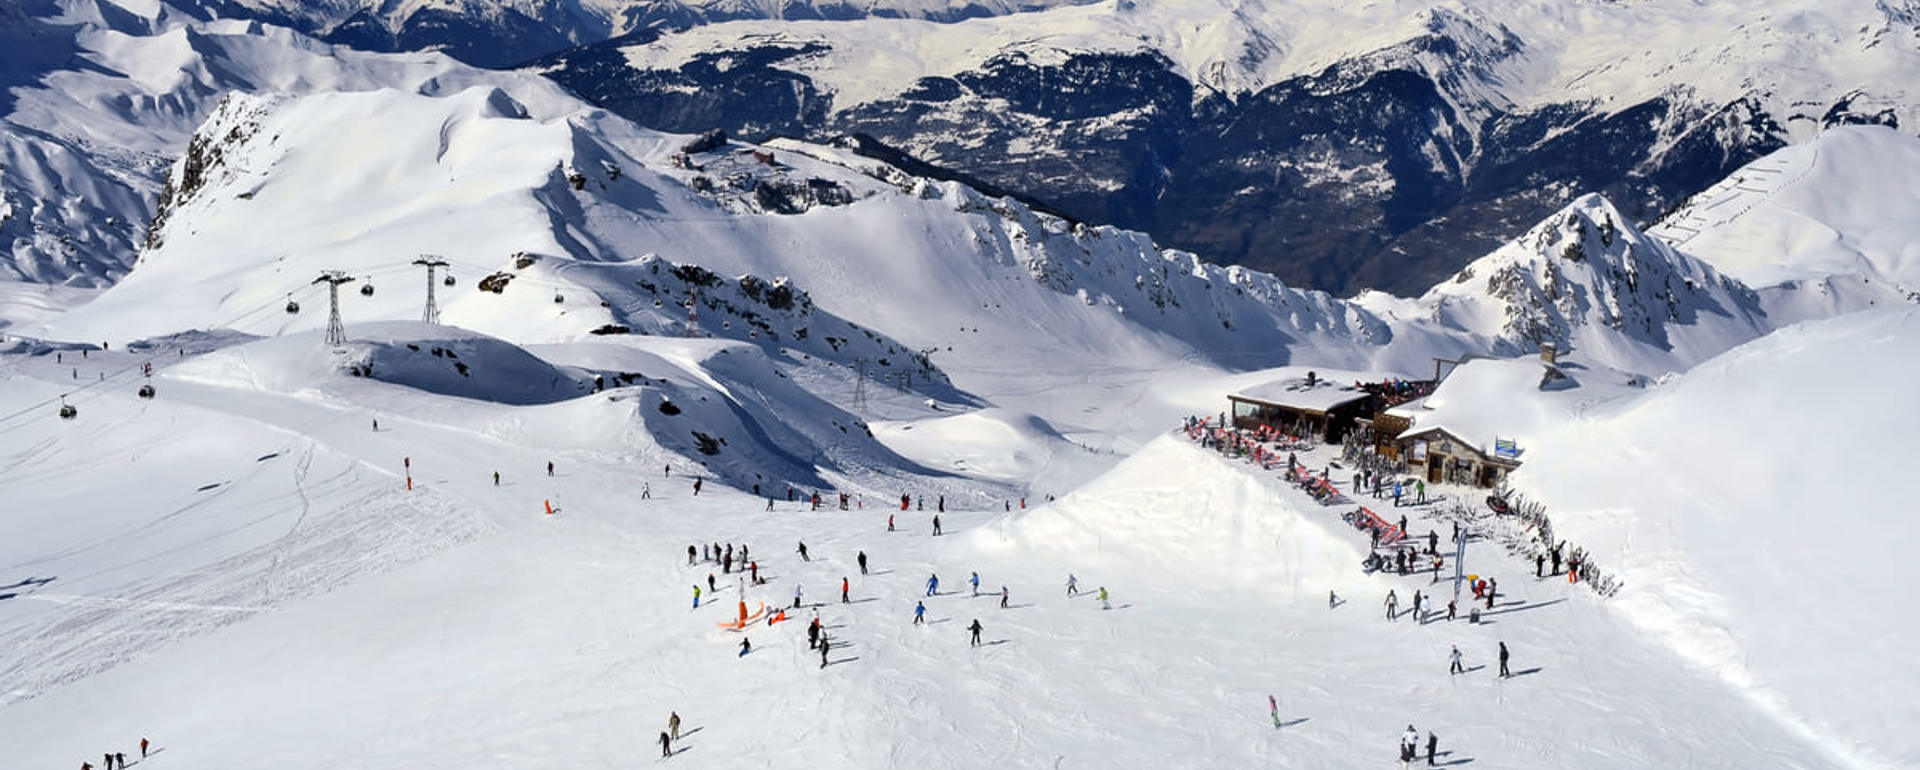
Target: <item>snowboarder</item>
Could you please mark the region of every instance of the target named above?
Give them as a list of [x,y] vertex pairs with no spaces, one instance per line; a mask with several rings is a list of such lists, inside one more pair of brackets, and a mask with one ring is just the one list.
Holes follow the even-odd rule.
[[1450,661],[1449,670],[1449,675],[1464,674],[1464,669],[1462,663],[1462,654],[1458,649],[1457,645],[1453,645],[1449,657]]
[[800,607],[802,596],[802,586],[796,583],[794,590],[794,595],[792,608],[797,609]]
[[970,646],[980,646],[980,635],[982,630],[982,626],[976,617],[968,628],[971,633]]
[[1067,594],[1070,598],[1076,596],[1078,592],[1077,585],[1077,577],[1070,573],[1066,585]]
[[750,639],[743,637],[740,650],[737,657],[743,657],[751,651]]
[[701,592],[700,586],[696,584],[693,587],[693,608],[698,609]]
[[934,537],[942,534],[940,517],[937,514],[932,517],[932,528]]
[[802,557],[804,561],[810,561],[807,549],[803,541],[798,542],[797,551]]
[[857,561],[860,571],[863,576],[868,574],[868,558],[862,549],[857,555]]
[[914,611],[914,615],[913,624],[924,624],[924,615],[925,609],[924,602],[916,602],[916,607]]
[[1397,619],[1397,605],[1398,601],[1396,592],[1390,589],[1389,593],[1385,600],[1386,615],[1387,619],[1391,621]]
[[681,719],[676,712],[670,712],[670,716],[668,722],[668,726],[673,740],[678,740],[680,735],[679,731],[681,723]]
[[1101,603],[1103,610],[1110,610],[1109,595],[1107,589],[1103,586],[1098,588],[1097,597]]
[[970,575],[970,582],[972,594],[976,598],[979,594],[979,577],[977,572],[972,572]]
[[1498,643],[1499,675],[1502,679],[1510,676],[1509,667],[1509,652],[1503,640]]
[[1000,599],[1000,609],[1006,609],[1009,607],[1009,601],[1010,595],[1007,587],[1003,584]]
[[1437,747],[1437,738],[1433,732],[1429,731],[1428,735],[1426,753],[1427,765],[1431,767],[1435,765],[1435,758]]
[[843,575],[842,588],[842,603],[850,603],[849,594],[850,584],[847,577]]
[[927,586],[925,596],[933,596],[937,594],[938,584],[939,583],[937,574],[931,574],[927,582]]
[[555,475],[555,464],[550,460],[547,464],[547,475],[551,477]]
[[671,738],[668,733],[662,732],[659,736],[659,743],[660,743],[663,757],[672,757],[671,742]]
[[650,482],[643,482],[643,486],[642,490],[641,499],[650,499]]
[[1277,698],[1271,694],[1269,696],[1270,714],[1276,730],[1281,727],[1281,721],[1277,709]]

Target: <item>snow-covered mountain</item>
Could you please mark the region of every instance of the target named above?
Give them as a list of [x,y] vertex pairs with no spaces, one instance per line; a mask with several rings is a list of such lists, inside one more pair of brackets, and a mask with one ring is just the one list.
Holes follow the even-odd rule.
[[1188,0],[1144,4],[1117,0],[945,24],[878,18],[844,22],[732,22],[570,51],[538,67],[588,99],[650,126],[683,132],[721,127],[746,137],[869,134],[910,154],[1044,200],[1075,217],[1150,232],[1164,243],[1276,273],[1291,283],[1341,292],[1370,286],[1408,295],[1422,290],[1584,192],[1603,191],[1636,223],[1645,223],[1749,161],[1827,127],[1862,122],[1917,126],[1909,73],[1920,69],[1920,34],[1904,4],[1851,0],[1805,8],[1681,2],[1427,2],[1328,3],[1303,0]]

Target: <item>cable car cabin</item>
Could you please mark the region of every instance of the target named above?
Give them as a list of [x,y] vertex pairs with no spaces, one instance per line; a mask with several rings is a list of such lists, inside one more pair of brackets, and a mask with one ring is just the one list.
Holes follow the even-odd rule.
[[554,297],[554,301],[556,304],[563,303],[564,299],[563,295],[557,293]]
[[59,411],[59,416],[64,419],[74,419],[77,415],[77,409],[72,405],[63,403]]
[[374,287],[371,283],[366,283],[360,288],[359,293],[364,296],[373,296],[375,292]]
[[288,314],[296,314],[300,312],[300,307],[298,303],[290,299],[285,306],[285,312]]
[[448,273],[443,280],[443,285],[450,287],[456,285],[456,280],[454,276]]
[[140,398],[151,399],[155,396],[155,390],[151,384],[145,384],[138,390],[137,394]]

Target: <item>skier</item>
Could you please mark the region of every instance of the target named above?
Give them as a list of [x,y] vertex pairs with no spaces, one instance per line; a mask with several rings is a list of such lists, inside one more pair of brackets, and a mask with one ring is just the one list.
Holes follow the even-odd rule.
[[1450,661],[1449,670],[1449,675],[1464,674],[1464,669],[1462,663],[1462,654],[1458,649],[1457,645],[1453,645],[1449,657]]
[[698,609],[701,591],[699,586],[696,583],[693,587],[693,608]]
[[704,479],[696,478],[693,484],[693,495],[696,496],[700,493]]
[[1002,587],[1000,601],[1000,608],[1005,609],[1009,608],[1009,592],[1007,587],[1004,584]]
[[1498,643],[1499,673],[1500,678],[1506,678],[1510,676],[1508,664],[1509,662],[1509,652],[1503,640]]
[[982,629],[981,624],[976,617],[968,628],[971,632],[970,646],[979,646],[980,642],[980,636]]
[[1281,727],[1281,721],[1277,709],[1277,698],[1270,693],[1269,698],[1270,712],[1274,725],[1277,729]]
[[1448,604],[1447,615],[1447,619],[1450,623],[1456,618],[1456,600],[1450,600]]
[[1078,592],[1077,585],[1077,577],[1070,573],[1066,586],[1067,594],[1070,598],[1076,596]]
[[850,584],[847,577],[843,575],[842,588],[842,603],[850,603],[849,592]]
[[979,591],[979,577],[977,572],[972,572],[970,575],[970,582],[972,595],[977,598]]
[[554,471],[555,467],[553,462],[549,461],[547,464],[547,475],[551,477],[555,475]]
[[1429,731],[1428,735],[1426,752],[1427,764],[1429,767],[1435,766],[1435,758],[1437,747],[1437,738],[1433,732]]
[[1337,595],[1334,590],[1329,589],[1329,610],[1336,608],[1337,604]]
[[913,624],[924,624],[924,615],[925,609],[924,602],[916,602],[916,607],[914,611],[914,615]]
[[668,722],[669,729],[674,740],[678,740],[680,735],[679,731],[681,723],[681,719],[676,712],[670,712],[670,716]]
[[937,574],[933,574],[928,578],[926,592],[925,596],[933,596],[937,594],[938,582]]
[[857,555],[857,562],[862,575],[868,575],[868,561],[867,556],[862,549]]
[[1102,605],[1102,610],[1110,610],[1109,595],[1107,589],[1103,586],[1099,587],[1097,596]]
[[1391,588],[1384,602],[1386,610],[1387,619],[1391,621],[1397,619],[1397,605],[1398,601],[1396,593]]
[[763,511],[771,512],[774,508],[774,502],[775,502],[773,497],[768,497],[766,505]]
[[750,639],[743,637],[740,650],[737,657],[743,657],[751,651]]
[[792,608],[797,609],[800,607],[802,596],[802,587],[797,582],[794,589],[794,595]]
[[887,520],[887,531],[891,532],[895,531],[895,526],[894,515],[890,513]]
[[932,517],[932,527],[934,536],[938,536],[942,534],[940,518],[937,514]]
[[145,759],[148,753],[149,740],[143,737],[140,741],[141,758]]
[[810,561],[810,558],[808,554],[807,549],[803,541],[798,542],[797,551],[802,557],[804,561]]
[[671,738],[668,733],[662,732],[659,737],[659,744],[660,742],[663,757],[672,757],[671,742]]
[[643,482],[643,485],[641,499],[650,499],[650,482]]

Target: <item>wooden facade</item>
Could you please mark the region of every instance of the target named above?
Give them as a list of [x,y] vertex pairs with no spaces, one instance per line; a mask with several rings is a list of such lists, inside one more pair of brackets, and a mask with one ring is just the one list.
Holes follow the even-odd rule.
[[1406,432],[1393,441],[1398,458],[1407,463],[1410,474],[1426,479],[1428,483],[1451,483],[1487,488],[1498,487],[1509,473],[1520,465],[1519,461],[1488,454],[1475,444],[1440,426]]

